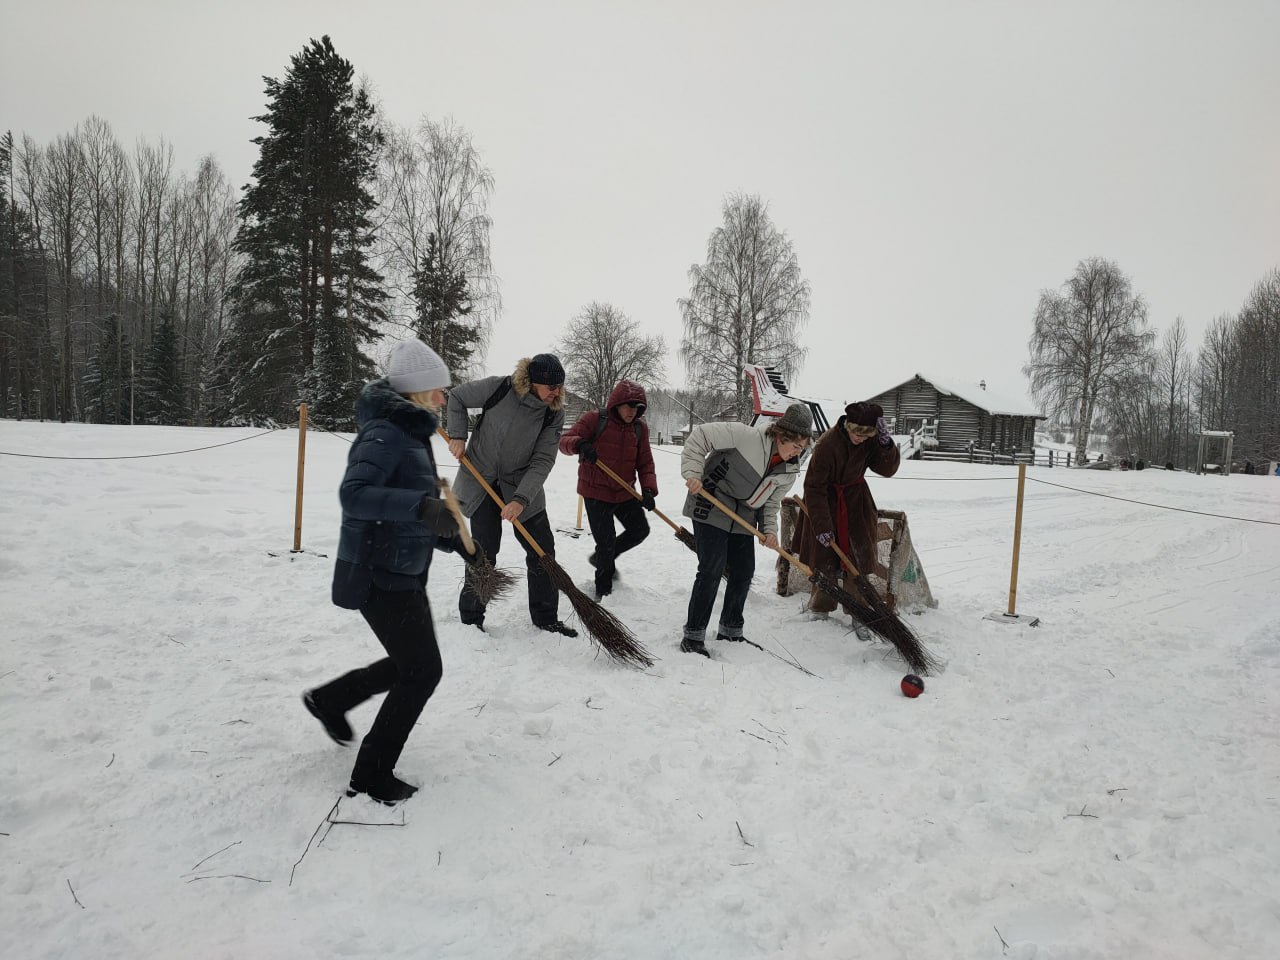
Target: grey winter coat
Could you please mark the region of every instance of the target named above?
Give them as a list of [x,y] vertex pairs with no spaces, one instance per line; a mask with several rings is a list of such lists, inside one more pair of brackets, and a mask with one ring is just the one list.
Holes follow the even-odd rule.
[[[737,422],[714,422],[696,425],[685,439],[680,472],[685,480],[699,477],[705,490],[764,534],[776,534],[778,530],[777,516],[781,502],[799,475],[799,464],[793,460],[770,465],[774,449],[774,440],[765,434],[766,426],[755,427]],[[699,494],[689,494],[682,513],[696,521],[748,536],[747,531],[709,503]]]
[[[507,502],[517,502],[523,505],[522,517],[528,519],[546,510],[543,486],[556,460],[559,438],[564,426],[563,393],[557,396],[550,408],[554,412],[549,422],[546,418],[547,405],[532,391],[528,374],[529,358],[519,360],[512,377],[512,387],[501,400],[484,414],[480,427],[469,439],[464,455]],[[501,385],[504,377],[489,377],[452,388],[448,398],[446,431],[451,439],[468,439],[468,409],[480,409]],[[466,467],[460,464],[454,486],[465,516],[472,517],[488,496]]]

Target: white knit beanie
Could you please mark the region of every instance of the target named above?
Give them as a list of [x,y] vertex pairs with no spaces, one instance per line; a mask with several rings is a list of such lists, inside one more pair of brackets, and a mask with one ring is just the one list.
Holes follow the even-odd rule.
[[429,347],[418,339],[410,339],[396,343],[391,352],[387,367],[387,378],[392,389],[398,393],[408,394],[446,388],[451,382],[449,371],[443,360]]

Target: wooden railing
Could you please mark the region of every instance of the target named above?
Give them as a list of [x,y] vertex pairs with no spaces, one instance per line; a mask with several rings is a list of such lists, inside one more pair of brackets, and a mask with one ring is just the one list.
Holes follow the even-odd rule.
[[924,460],[963,462],[991,465],[998,464],[1016,465],[1021,464],[1050,467],[1070,467],[1074,464],[1072,452],[1043,451],[998,452],[993,448],[983,448],[972,446],[965,450],[948,450],[926,449],[922,450],[920,458]]

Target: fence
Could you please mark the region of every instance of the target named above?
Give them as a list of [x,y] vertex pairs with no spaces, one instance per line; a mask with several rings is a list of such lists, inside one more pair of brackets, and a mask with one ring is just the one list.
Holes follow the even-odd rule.
[[[1031,466],[1059,467],[1070,467],[1074,464],[1072,452],[1050,451],[1024,451],[1009,453],[997,452],[995,448],[983,448],[972,445],[964,450],[952,451],[924,448],[920,451],[920,459],[925,460],[961,462],[990,465],[1014,465],[1023,464]],[[1088,464],[1087,458],[1074,462],[1078,466]]]

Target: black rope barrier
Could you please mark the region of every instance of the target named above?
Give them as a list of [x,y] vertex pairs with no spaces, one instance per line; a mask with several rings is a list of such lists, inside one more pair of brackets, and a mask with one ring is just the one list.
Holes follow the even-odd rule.
[[[1276,521],[1227,515],[1157,504],[1069,486],[1027,475],[1029,481],[1068,491],[1152,508],[1213,518],[1280,526],[1280,521]],[[27,458],[59,460],[120,460],[149,458],[178,455],[219,448],[278,432],[278,428],[249,436],[217,444],[183,450],[148,454],[109,456],[59,456],[0,451],[0,455]],[[1016,476],[1002,477],[907,477],[879,478],[903,481],[932,482],[963,482],[1008,481],[1017,480]],[[310,423],[309,428],[314,428],[350,443],[354,442],[329,428]],[[663,449],[659,446],[658,451],[678,455],[677,451]]]
[[149,458],[179,455],[213,449],[242,442],[280,431],[272,429],[254,435],[216,444],[183,450],[156,453],[133,455],[101,456],[60,456],[0,451],[0,455],[27,458],[32,458],[58,460],[123,460]]
[[1072,487],[1029,476],[1026,478],[1033,482],[1074,492],[1154,508],[1215,518],[1280,526],[1280,521],[1275,521],[1226,515],[1156,504]]

